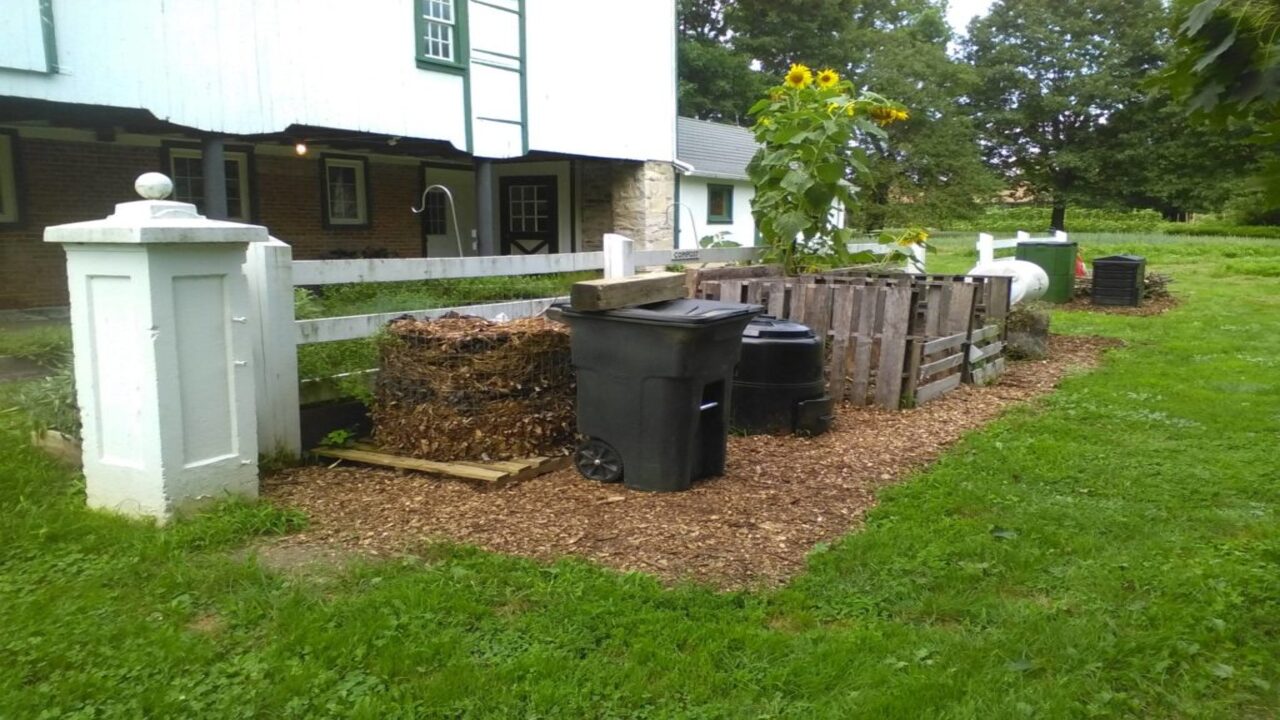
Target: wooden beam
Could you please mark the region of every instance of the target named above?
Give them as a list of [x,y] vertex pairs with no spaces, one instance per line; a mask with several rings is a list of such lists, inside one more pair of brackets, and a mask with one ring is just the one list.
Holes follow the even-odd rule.
[[681,298],[685,296],[684,273],[660,272],[624,278],[592,280],[575,283],[571,288],[570,303],[575,310],[592,311],[608,310]]

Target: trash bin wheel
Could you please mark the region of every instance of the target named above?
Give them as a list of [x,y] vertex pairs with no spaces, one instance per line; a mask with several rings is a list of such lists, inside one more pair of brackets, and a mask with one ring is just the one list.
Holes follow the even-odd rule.
[[589,479],[605,483],[613,483],[621,481],[623,476],[623,468],[621,456],[611,445],[597,438],[591,438],[579,445],[575,457],[575,464],[580,474]]

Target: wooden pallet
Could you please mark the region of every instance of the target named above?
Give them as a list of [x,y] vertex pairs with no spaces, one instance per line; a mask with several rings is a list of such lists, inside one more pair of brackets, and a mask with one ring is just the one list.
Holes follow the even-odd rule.
[[373,446],[358,444],[350,447],[337,448],[323,447],[314,449],[310,452],[317,456],[426,473],[502,485],[525,480],[569,466],[570,457],[539,457],[508,461],[484,462],[457,461],[451,462],[440,462],[400,456],[384,452]]

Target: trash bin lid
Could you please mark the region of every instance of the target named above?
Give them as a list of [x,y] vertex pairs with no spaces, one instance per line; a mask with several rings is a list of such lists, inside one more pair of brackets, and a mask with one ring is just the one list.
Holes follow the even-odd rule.
[[595,312],[576,311],[569,307],[564,307],[565,314],[572,316],[597,316],[617,320],[661,324],[700,325],[719,322],[747,315],[759,314],[764,308],[759,305],[726,302],[701,299],[676,299],[627,308]]
[[1016,246],[1021,247],[1033,246],[1031,247],[1059,247],[1074,246],[1078,244],[1074,241],[1042,240],[1029,240],[1027,241],[1018,241]]
[[805,338],[814,337],[813,331],[807,326],[786,320],[777,319],[771,316],[761,316],[752,320],[745,329],[743,333],[745,337],[774,338]]
[[1092,262],[1096,263],[1100,262],[1131,263],[1135,264],[1145,262],[1145,257],[1131,254],[1119,254],[1097,258]]

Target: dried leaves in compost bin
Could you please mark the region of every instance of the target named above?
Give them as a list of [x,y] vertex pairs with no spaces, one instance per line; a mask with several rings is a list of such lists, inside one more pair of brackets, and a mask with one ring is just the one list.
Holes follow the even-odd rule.
[[411,456],[440,461],[473,460],[499,460],[567,454],[575,439],[575,386],[567,328],[540,317],[494,323],[480,318],[451,315],[434,320],[401,319],[391,323],[380,344],[381,368],[371,411],[375,440],[381,447]]

